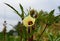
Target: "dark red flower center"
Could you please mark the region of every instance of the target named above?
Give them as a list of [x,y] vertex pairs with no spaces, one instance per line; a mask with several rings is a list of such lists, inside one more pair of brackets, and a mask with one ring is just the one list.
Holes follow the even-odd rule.
[[34,22],[30,21],[29,20],[28,25],[32,25],[33,23]]

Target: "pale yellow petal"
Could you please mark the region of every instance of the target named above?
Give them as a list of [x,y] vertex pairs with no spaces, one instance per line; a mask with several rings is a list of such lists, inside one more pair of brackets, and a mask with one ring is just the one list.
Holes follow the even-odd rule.
[[[25,17],[23,21],[23,23],[26,27],[31,26],[34,24],[35,20],[35,18],[33,18],[29,15],[30,16]],[[32,25],[28,25],[28,22],[31,21],[34,23]]]

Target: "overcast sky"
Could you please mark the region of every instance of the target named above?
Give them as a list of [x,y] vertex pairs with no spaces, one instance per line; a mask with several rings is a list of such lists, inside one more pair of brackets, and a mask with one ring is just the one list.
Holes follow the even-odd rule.
[[[0,0],[0,30],[1,32],[3,28],[3,24],[4,20],[7,20],[8,25],[9,24],[16,25],[18,21],[22,21],[21,20],[18,15],[14,13],[12,9],[5,5],[4,3],[7,3],[11,5],[19,11],[20,11],[19,4],[19,3],[22,4],[23,8],[24,6],[24,10],[30,9],[29,8],[29,7],[33,8],[37,10],[41,10],[41,9],[45,11],[49,11],[48,12],[52,10],[53,9],[55,9],[55,15],[59,15],[56,13],[59,13],[58,8],[56,7],[60,6],[60,0]],[[13,29],[11,26],[7,25],[7,31],[10,31],[8,30]]]

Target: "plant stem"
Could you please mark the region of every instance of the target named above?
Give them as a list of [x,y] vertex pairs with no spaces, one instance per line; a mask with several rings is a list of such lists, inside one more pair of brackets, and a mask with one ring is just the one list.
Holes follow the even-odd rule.
[[42,36],[48,25],[47,23],[44,29],[40,35],[40,38]]
[[[28,41],[33,41],[33,34],[32,36],[28,38]],[[30,28],[29,26],[28,28],[28,34],[30,34],[31,33]]]
[[22,31],[22,28],[20,31],[20,41],[22,41],[22,33],[21,35]]
[[[30,27],[28,27],[28,34],[30,34]],[[30,41],[30,37],[29,36],[28,41]]]

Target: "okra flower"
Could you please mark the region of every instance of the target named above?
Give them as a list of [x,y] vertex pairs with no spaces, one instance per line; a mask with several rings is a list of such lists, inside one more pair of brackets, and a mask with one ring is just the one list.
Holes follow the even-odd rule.
[[33,18],[29,15],[23,19],[23,24],[25,27],[29,27],[33,25],[34,25],[35,21],[35,18]]

